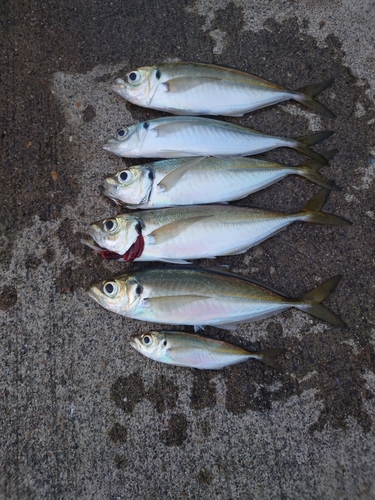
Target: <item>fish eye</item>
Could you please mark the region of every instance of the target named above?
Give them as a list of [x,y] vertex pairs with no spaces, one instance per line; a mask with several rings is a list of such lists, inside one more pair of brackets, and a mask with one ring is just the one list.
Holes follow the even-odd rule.
[[118,130],[117,134],[117,138],[120,139],[122,139],[126,137],[128,133],[128,129],[127,128],[123,128],[123,129]]
[[116,295],[118,290],[118,287],[116,282],[112,281],[109,281],[105,283],[104,282],[103,291],[108,297],[112,297]]
[[127,74],[127,79],[129,83],[138,83],[141,79],[141,73],[138,71],[133,71]]
[[117,176],[119,182],[124,183],[127,181],[129,182],[130,181],[132,176],[130,171],[129,170],[125,170],[120,172],[119,172]]
[[118,226],[118,224],[117,220],[112,218],[113,219],[107,219],[104,223],[104,227],[106,231],[111,232],[116,230]]
[[151,346],[152,344],[152,340],[151,336],[147,335],[144,335],[142,339],[142,343],[146,346]]

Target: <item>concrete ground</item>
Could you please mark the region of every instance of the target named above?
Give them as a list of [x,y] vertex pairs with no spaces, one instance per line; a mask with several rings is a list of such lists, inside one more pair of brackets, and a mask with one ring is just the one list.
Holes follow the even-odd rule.
[[[69,0],[41,2],[26,0],[1,2],[1,98],[0,300],[1,404],[0,499],[8,499],[286,499],[375,499],[375,318],[374,312],[375,60],[375,1],[239,0],[128,0],[124,2]],[[243,255],[217,261],[296,298],[334,274],[344,275],[337,289],[324,303],[346,320],[349,329],[338,329],[296,310],[238,328],[234,333],[207,327],[206,333],[254,349],[285,346],[291,349],[281,361],[285,373],[278,373],[252,361],[218,371],[206,372],[160,365],[139,355],[126,342],[134,334],[159,325],[143,324],[105,311],[89,298],[86,291],[91,282],[120,272],[126,265],[103,261],[80,243],[89,222],[120,211],[100,193],[104,176],[134,162],[109,156],[101,147],[105,138],[119,127],[163,114],[126,103],[108,88],[113,78],[139,66],[173,60],[196,61],[232,65],[294,89],[334,77],[334,85],[321,96],[321,101],[336,113],[337,119],[324,118],[294,103],[281,104],[232,121],[264,131],[292,137],[329,129],[336,132],[316,150],[340,149],[338,155],[321,171],[342,189],[332,192],[325,209],[353,221],[351,228],[340,228],[298,223]],[[291,177],[241,202],[250,205],[290,212],[301,208],[318,187],[300,178]],[[297,164],[302,157],[281,149],[265,156]]]

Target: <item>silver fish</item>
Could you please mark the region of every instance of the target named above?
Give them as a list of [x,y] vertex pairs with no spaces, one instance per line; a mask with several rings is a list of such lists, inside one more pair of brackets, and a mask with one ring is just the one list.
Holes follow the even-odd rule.
[[103,147],[105,150],[124,157],[167,158],[174,158],[204,156],[231,157],[253,155],[282,147],[293,148],[321,164],[326,164],[325,158],[308,147],[328,138],[333,132],[327,131],[293,139],[268,135],[246,127],[208,118],[183,116],[160,118],[136,124],[120,129],[115,136],[109,138]]
[[131,102],[138,105],[180,115],[215,115],[240,116],[251,111],[292,99],[301,103],[311,109],[329,117],[336,117],[329,109],[313,98],[332,84],[333,78],[314,86],[306,87],[293,91],[248,73],[209,64],[184,63],[169,63],[139,68],[128,73],[124,79],[117,77],[111,88],[122,97]]
[[290,214],[268,211],[254,208],[224,205],[216,205],[188,206],[135,212],[105,219],[90,224],[88,232],[98,246],[95,250],[107,258],[129,261],[157,261],[186,264],[187,260],[239,254],[260,243],[296,221],[302,221],[343,226],[351,225],[348,221],[334,215],[320,212],[330,192],[327,188],[322,188],[300,211]]
[[299,299],[287,298],[275,291],[236,274],[215,270],[186,267],[166,267],[130,271],[116,277],[94,283],[88,291],[89,296],[105,308],[121,315],[140,320],[173,325],[194,325],[196,329],[206,325],[233,330],[240,323],[245,323],[269,317],[294,307],[326,321],[336,326],[345,327],[345,323],[334,313],[320,303],[336,288],[341,276],[334,276]]
[[[210,157],[199,157],[191,159],[184,158],[164,160],[125,168],[110,176],[105,179],[103,194],[110,198],[118,204],[123,204],[132,209],[138,208],[143,209],[168,207],[172,206],[222,202],[237,200],[273,184],[289,175],[299,175],[321,186],[331,189],[335,186],[318,172],[322,165],[312,160],[306,160],[295,166],[287,166],[274,161],[269,161],[252,158],[238,158],[230,159]],[[328,161],[336,154],[337,150],[333,150],[321,155]]]
[[201,369],[220,369],[235,364],[243,362],[251,358],[256,359],[271,367],[281,371],[280,366],[276,363],[275,358],[285,353],[288,349],[271,349],[255,352],[251,352],[227,342],[218,340],[200,335],[174,331],[150,331],[139,335],[130,341],[130,345],[143,355],[153,360],[171,365]]

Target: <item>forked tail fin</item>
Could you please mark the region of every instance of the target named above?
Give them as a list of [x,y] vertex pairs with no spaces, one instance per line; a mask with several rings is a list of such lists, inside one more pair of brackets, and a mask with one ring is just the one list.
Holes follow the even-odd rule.
[[309,157],[318,163],[322,165],[326,164],[326,158],[308,147],[309,146],[316,144],[322,141],[331,136],[335,132],[331,131],[324,131],[307,136],[303,136],[295,138],[295,143],[292,147],[303,154]]
[[[330,181],[323,176],[319,171],[322,165],[311,159],[299,163],[300,164],[295,168],[299,170],[295,173],[309,180],[314,183],[326,188],[331,189],[339,189],[334,182]],[[326,159],[327,164],[331,158],[332,159],[339,150],[335,149],[321,154],[322,157]]]
[[294,97],[295,100],[303,104],[307,107],[325,116],[332,118],[337,117],[328,108],[313,98],[330,86],[333,83],[334,79],[332,78],[320,83],[315,85],[309,86],[304,87],[297,90],[299,94]]
[[341,275],[337,275],[329,279],[314,289],[308,292],[300,299],[299,304],[296,304],[295,307],[312,315],[318,318],[328,322],[335,326],[343,328],[347,328],[346,323],[337,315],[321,304],[324,299],[333,292],[341,279]]

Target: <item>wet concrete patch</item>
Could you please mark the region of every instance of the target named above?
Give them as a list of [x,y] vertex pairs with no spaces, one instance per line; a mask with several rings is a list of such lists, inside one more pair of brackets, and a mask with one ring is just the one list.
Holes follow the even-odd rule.
[[183,414],[179,413],[174,413],[169,416],[168,421],[168,426],[166,430],[161,432],[161,438],[166,446],[181,446],[187,438],[187,431],[188,427],[187,418]]
[[138,373],[134,373],[126,377],[119,378],[111,387],[110,396],[113,402],[126,413],[132,413],[135,407],[144,397],[146,393],[143,381],[141,377]]
[[169,379],[163,376],[157,379],[153,387],[149,388],[147,392],[147,397],[154,406],[158,413],[162,413],[167,411],[176,407],[178,396],[178,387]]
[[5,286],[0,289],[0,309],[5,310],[7,310],[15,306],[17,302],[17,291],[16,287],[12,286]]
[[108,432],[108,435],[112,442],[117,443],[123,443],[126,441],[127,433],[127,428],[119,423],[115,423],[112,427]]

